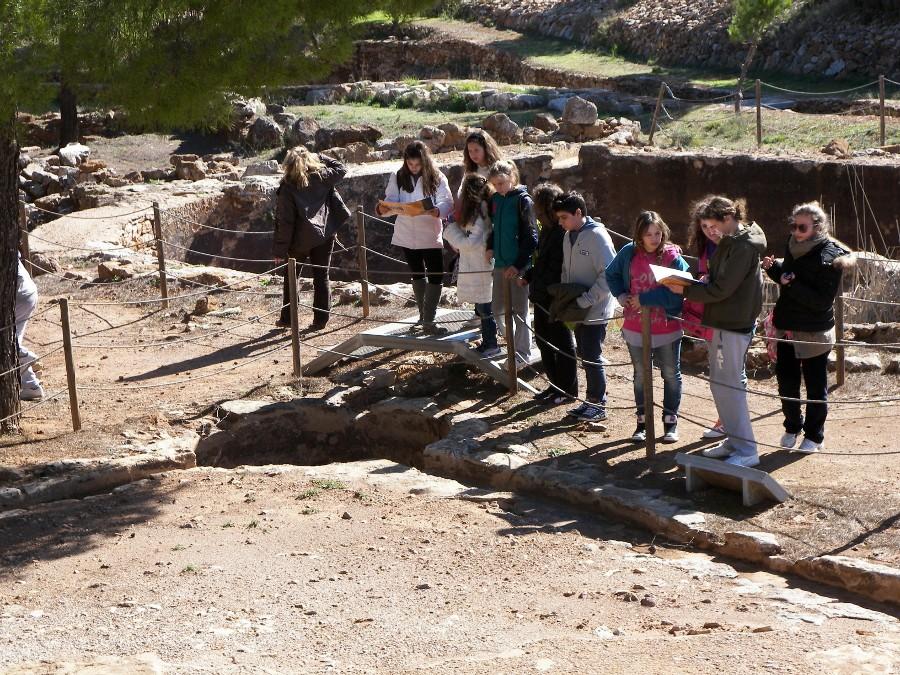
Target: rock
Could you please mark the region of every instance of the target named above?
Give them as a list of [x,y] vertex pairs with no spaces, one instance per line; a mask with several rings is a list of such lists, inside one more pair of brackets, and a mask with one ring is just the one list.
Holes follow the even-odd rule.
[[186,160],[178,158],[180,156],[173,156],[175,168],[175,178],[181,180],[196,181],[205,179],[208,175],[207,166],[203,160],[195,157],[193,160]]
[[829,67],[823,74],[827,77],[833,77],[843,72],[846,66],[846,62],[842,59],[838,58],[833,61]]
[[34,205],[40,208],[54,213],[63,215],[71,213],[76,210],[76,206],[72,198],[60,193],[56,193],[35,199]]
[[315,119],[308,117],[300,117],[292,125],[289,131],[285,131],[285,141],[287,145],[292,146],[300,145],[309,146],[314,146],[316,141],[316,134],[320,128]]
[[281,172],[281,168],[279,164],[276,160],[268,160],[266,161],[252,164],[247,166],[242,177],[246,178],[254,176],[262,176],[277,175]]
[[648,607],[655,607],[657,603],[655,598],[651,595],[645,595],[640,602],[641,606]]
[[446,134],[444,131],[436,127],[430,126],[424,126],[419,133],[419,139],[425,142],[431,152],[435,152],[444,145]]
[[130,261],[123,260],[117,261],[107,261],[99,263],[97,268],[98,274],[99,281],[117,281],[132,278],[134,273],[130,266]]
[[554,116],[550,113],[538,113],[534,118],[532,125],[543,132],[554,133],[559,130],[559,124]]
[[232,100],[232,108],[234,116],[240,119],[250,119],[258,115],[266,115],[266,105],[258,98],[245,99],[241,98]]
[[338,91],[332,88],[321,88],[308,91],[305,101],[306,105],[319,105],[332,104],[338,102]]
[[77,142],[72,142],[59,150],[58,154],[60,164],[67,166],[77,167],[88,159],[91,154],[91,149]]
[[392,370],[385,368],[376,368],[376,369],[366,372],[361,381],[363,386],[372,389],[381,389],[393,386],[396,381],[396,373]]
[[551,137],[549,134],[540,130],[535,127],[525,127],[523,130],[523,141],[527,143],[536,144],[546,143],[550,141]]
[[294,125],[298,118],[293,113],[281,112],[273,115],[274,121],[280,126],[286,129],[290,129]]
[[351,143],[362,142],[373,145],[383,136],[382,132],[368,125],[337,128],[318,129],[315,134],[315,148],[321,150],[337,147],[345,147]]
[[54,258],[44,253],[38,252],[31,252],[30,258],[33,265],[32,272],[33,277],[39,276],[47,272],[59,273],[60,267],[59,262]]
[[133,184],[143,183],[145,179],[143,173],[140,171],[132,171],[124,175],[124,179],[128,181]]
[[444,133],[443,145],[448,148],[461,149],[465,141],[467,134],[467,129],[455,123],[445,123],[438,126],[438,129]]
[[[77,166],[78,171],[85,173],[94,173],[103,169],[107,168],[107,165],[102,161],[95,159],[86,159]],[[70,169],[75,167],[68,166],[66,167],[60,167],[61,169],[66,168]]]
[[496,141],[501,144],[514,144],[522,141],[523,134],[521,128],[504,113],[496,113],[483,120],[482,127],[491,134]]
[[323,155],[330,156],[344,163],[361,163],[366,162],[369,158],[370,147],[367,143],[358,142],[356,143],[351,143],[344,147],[331,148],[322,152]]
[[727,532],[723,535],[725,540],[722,550],[728,555],[746,560],[757,560],[782,553],[782,548],[774,535],[764,532],[741,531],[737,532]]
[[143,176],[146,181],[168,181],[176,179],[174,171],[158,168],[151,169],[142,171]]
[[192,313],[195,315],[204,315],[210,312],[211,308],[211,299],[207,296],[203,296],[196,300],[194,309]]
[[900,356],[893,356],[887,365],[884,370],[885,374],[900,374]]
[[284,135],[282,129],[274,119],[262,116],[257,118],[249,128],[247,136],[247,143],[254,148],[259,149],[280,147],[284,142]]
[[818,557],[806,558],[797,561],[795,568],[797,572],[808,579],[847,589],[882,602],[900,603],[900,570],[863,559],[836,555],[827,555]]
[[352,519],[352,515],[348,512],[345,511],[341,516],[343,520],[350,520]]
[[519,94],[513,96],[509,102],[509,108],[515,110],[527,110],[545,107],[547,101],[546,97],[535,94]]
[[773,626],[766,625],[762,626],[759,626],[752,629],[752,633],[761,633],[770,632],[774,630]]
[[[852,355],[845,356],[845,368],[847,373],[857,373],[881,371],[882,367],[880,357],[876,354],[869,354],[864,356]],[[828,369],[833,372],[835,371],[837,362],[835,352],[830,352],[828,359]]]
[[597,105],[578,96],[574,96],[567,101],[565,107],[563,114],[563,121],[573,124],[588,126],[593,126],[598,119]]
[[844,139],[832,139],[822,150],[823,153],[840,158],[848,158],[852,156],[851,149],[848,141]]

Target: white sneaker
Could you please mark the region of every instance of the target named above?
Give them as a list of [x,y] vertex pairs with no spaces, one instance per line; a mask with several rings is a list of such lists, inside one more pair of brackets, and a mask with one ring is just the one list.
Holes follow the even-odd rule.
[[713,427],[704,431],[702,435],[702,439],[716,439],[725,437],[726,435],[724,428],[720,424]]
[[795,448],[799,439],[799,434],[787,432],[782,435],[780,442],[780,446],[787,449],[791,449]]
[[724,460],[727,463],[732,465],[750,468],[756,467],[760,462],[758,454],[750,455],[743,455],[733,454]]
[[20,388],[20,400],[27,401],[34,401],[43,399],[44,395],[44,391],[41,385],[37,384],[38,385],[24,386]]
[[805,437],[797,449],[798,452],[808,454],[812,454],[824,449],[824,442],[818,443],[808,438]]
[[729,456],[734,452],[734,448],[730,446],[727,440],[725,440],[718,444],[709,448],[704,449],[701,453],[702,456],[709,458],[721,459]]

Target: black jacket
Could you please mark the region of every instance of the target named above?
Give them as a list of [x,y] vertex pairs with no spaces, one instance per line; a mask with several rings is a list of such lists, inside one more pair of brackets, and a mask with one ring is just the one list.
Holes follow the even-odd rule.
[[536,255],[533,266],[523,276],[529,283],[529,296],[532,302],[542,305],[545,309],[549,309],[551,296],[547,289],[552,285],[560,282],[563,263],[563,242],[566,232],[558,225],[542,226],[539,232]]
[[[848,251],[829,239],[796,260],[787,249],[783,260],[775,262],[767,272],[768,276],[779,284],[780,292],[774,309],[773,320],[775,327],[784,330],[811,331],[827,331],[835,325],[833,306],[835,297],[839,293],[843,269],[854,262]],[[780,285],[780,276],[788,273],[795,273],[795,278],[787,285]]]
[[309,184],[304,188],[283,180],[277,191],[275,231],[273,245],[273,258],[300,257],[333,237],[350,216],[334,186],[346,175],[346,168],[340,162],[325,156],[319,156],[326,168],[309,176]]

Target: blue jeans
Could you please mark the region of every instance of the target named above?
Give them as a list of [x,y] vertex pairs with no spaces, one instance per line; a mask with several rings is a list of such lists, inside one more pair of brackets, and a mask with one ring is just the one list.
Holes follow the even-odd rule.
[[592,403],[605,404],[607,386],[604,367],[600,363],[602,352],[602,346],[606,336],[607,323],[599,323],[579,324],[575,329],[575,336],[578,356],[586,362],[589,361],[593,363],[583,363],[586,377],[586,400]]
[[[682,394],[682,377],[680,367],[681,340],[678,339],[669,344],[658,347],[651,350],[652,363],[660,368],[664,384],[663,403],[663,415],[678,415]],[[628,347],[633,365],[635,402],[638,416],[644,416],[643,347],[629,344]]]
[[497,347],[497,325],[493,315],[491,301],[484,303],[475,303],[475,313],[481,320],[481,324],[482,344],[491,347]]

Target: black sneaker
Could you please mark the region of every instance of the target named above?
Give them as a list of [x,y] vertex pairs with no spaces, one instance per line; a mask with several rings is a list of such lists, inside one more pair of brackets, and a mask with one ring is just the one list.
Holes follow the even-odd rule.
[[549,387],[544,390],[539,392],[533,396],[534,400],[539,401],[548,401],[553,398],[556,391],[553,387]]
[[642,443],[646,441],[646,425],[642,422],[638,422],[636,428],[631,437],[631,441],[637,443]]

